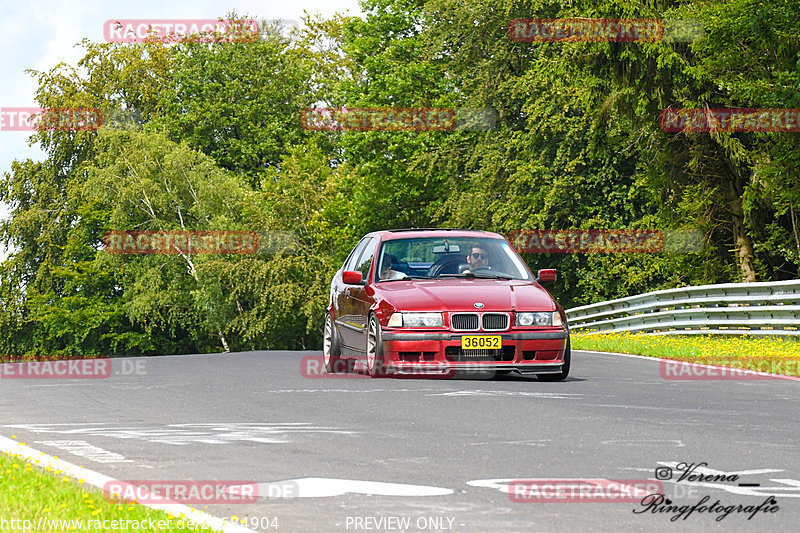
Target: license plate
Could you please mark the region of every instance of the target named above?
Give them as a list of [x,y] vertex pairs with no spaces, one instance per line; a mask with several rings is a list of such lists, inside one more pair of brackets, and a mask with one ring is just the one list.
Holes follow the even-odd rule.
[[461,341],[462,350],[468,350],[502,349],[502,337],[499,335],[470,335],[468,336],[462,336]]

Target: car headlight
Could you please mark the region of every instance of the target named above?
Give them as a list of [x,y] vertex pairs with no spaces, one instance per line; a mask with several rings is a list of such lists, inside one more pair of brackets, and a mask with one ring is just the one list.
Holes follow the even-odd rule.
[[442,313],[429,312],[419,313],[395,313],[389,318],[388,327],[443,327],[443,317]]
[[517,313],[517,326],[563,326],[563,321],[558,311],[554,312],[525,312]]

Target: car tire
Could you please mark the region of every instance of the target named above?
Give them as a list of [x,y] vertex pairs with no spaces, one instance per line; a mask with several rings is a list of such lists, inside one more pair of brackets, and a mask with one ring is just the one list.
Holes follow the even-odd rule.
[[366,351],[367,371],[370,376],[375,378],[380,377],[385,377],[386,373],[382,342],[381,327],[375,315],[370,315],[367,334]]
[[329,373],[337,373],[346,369],[346,362],[340,358],[341,352],[339,341],[334,322],[330,313],[326,313],[323,340],[323,357],[325,370]]
[[564,364],[562,367],[562,372],[555,374],[541,374],[537,376],[539,381],[549,382],[562,381],[568,377],[570,371],[571,359],[571,346],[569,336],[567,342],[564,354]]

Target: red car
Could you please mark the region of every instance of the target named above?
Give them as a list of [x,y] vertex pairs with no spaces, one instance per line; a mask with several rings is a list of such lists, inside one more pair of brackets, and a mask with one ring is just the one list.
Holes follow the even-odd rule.
[[540,381],[566,380],[570,367],[570,341],[564,310],[539,283],[556,281],[556,271],[551,269],[540,270],[535,278],[520,256],[504,237],[495,233],[480,231],[436,229],[378,231],[368,234],[358,243],[332,281],[324,329],[323,350],[326,371],[333,372],[352,370],[359,360],[371,376],[410,374],[417,375],[451,375],[458,370],[513,372],[537,375]]

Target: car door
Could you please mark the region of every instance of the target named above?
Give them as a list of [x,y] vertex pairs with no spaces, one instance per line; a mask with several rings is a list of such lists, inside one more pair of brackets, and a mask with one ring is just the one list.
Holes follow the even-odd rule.
[[[336,322],[339,332],[339,338],[343,347],[349,348],[342,354],[347,356],[364,349],[360,342],[363,326],[359,317],[355,312],[356,306],[353,301],[354,290],[363,287],[360,285],[346,285],[343,281],[340,293],[339,313]],[[367,237],[361,241],[355,249],[352,256],[345,264],[341,271],[351,270],[360,271],[361,259],[370,247],[374,255],[375,238]]]
[[355,269],[360,256],[369,239],[364,237],[351,252],[340,270],[334,278],[331,297],[331,304],[334,311],[333,315],[336,321],[337,329],[339,333],[340,343],[345,344],[341,330],[349,321],[345,310],[346,305],[345,302],[349,288],[342,280],[342,272]]
[[360,353],[365,350],[368,313],[372,303],[370,296],[372,292],[364,282],[368,281],[378,241],[376,238],[370,238],[353,269],[362,274],[362,285],[350,285],[345,289],[344,310],[348,319],[345,327],[347,338],[345,341],[343,332],[343,343],[355,352]]

